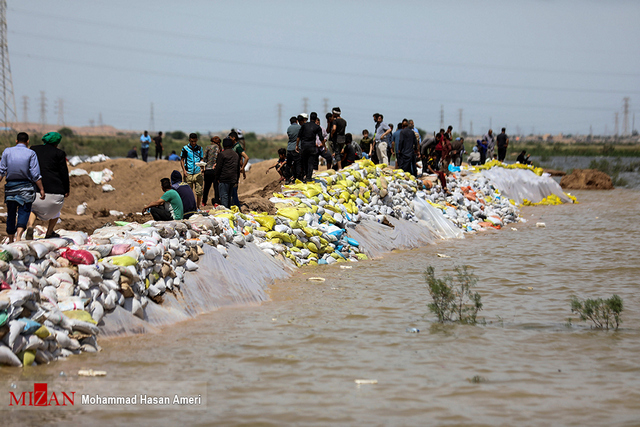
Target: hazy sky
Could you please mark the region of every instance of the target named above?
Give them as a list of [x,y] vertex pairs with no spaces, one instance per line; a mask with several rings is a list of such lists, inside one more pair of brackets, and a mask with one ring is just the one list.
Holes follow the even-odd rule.
[[324,112],[324,99],[328,98],[328,107],[340,106],[351,133],[358,136],[363,128],[373,129],[372,114],[380,111],[393,124],[405,117],[415,119],[416,125],[431,132],[440,126],[440,110],[443,105],[445,123],[459,130],[459,109],[462,109],[462,130],[468,131],[472,120],[475,134],[506,126],[509,133],[588,133],[591,125],[595,134],[614,133],[614,113],[619,111],[619,131],[623,130],[623,97],[630,97],[629,130],[634,112],[640,112],[640,1],[541,1],[275,1],[51,0],[8,0],[8,40],[18,119],[23,120],[23,96],[29,96],[28,120],[40,121],[40,90],[47,94],[47,123],[57,123],[56,100],[64,101],[64,122],[68,125],[88,125],[91,119],[124,129],[150,128],[150,104],[154,105],[155,130],[216,131],[235,127],[264,134],[278,130],[278,104],[282,104],[281,129],[287,129],[289,116],[303,112],[303,98],[308,98],[308,111]]

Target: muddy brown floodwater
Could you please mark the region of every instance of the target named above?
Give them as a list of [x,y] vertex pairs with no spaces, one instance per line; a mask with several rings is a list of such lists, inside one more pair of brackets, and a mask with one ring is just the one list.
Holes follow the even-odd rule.
[[[57,382],[61,369],[71,374],[84,367],[108,371],[100,386],[106,395],[119,382],[131,382],[132,393],[142,393],[134,384],[149,381],[207,381],[207,408],[200,411],[154,410],[66,412],[62,413],[17,411],[6,413],[10,421],[32,424],[123,423],[163,425],[490,425],[640,425],[640,257],[639,250],[640,191],[616,190],[576,193],[581,204],[523,209],[528,223],[457,240],[408,251],[399,251],[373,261],[350,264],[351,269],[322,266],[301,269],[289,279],[271,286],[271,300],[259,306],[225,309],[163,329],[161,333],[117,339],[101,339],[102,353],[80,355],[51,365],[0,372],[5,379]],[[476,275],[485,310],[480,313],[487,325],[438,325],[427,309],[429,298],[422,275],[428,265],[435,266],[437,274],[451,273],[458,264],[467,264]],[[615,293],[624,299],[623,325],[618,332],[593,330],[570,313],[570,296],[607,297]],[[376,379],[378,384],[355,384],[355,379]],[[327,278],[323,284],[306,280],[312,275]],[[535,222],[545,222],[546,228],[535,227]],[[414,326],[420,333],[405,332]],[[438,252],[452,258],[438,258]]]

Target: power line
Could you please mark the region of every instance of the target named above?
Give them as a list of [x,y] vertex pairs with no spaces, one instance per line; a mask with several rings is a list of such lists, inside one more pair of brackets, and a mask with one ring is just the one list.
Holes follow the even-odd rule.
[[[625,89],[610,89],[576,88],[542,86],[528,85],[518,85],[495,83],[487,83],[452,80],[444,80],[421,78],[402,77],[395,74],[386,75],[334,70],[321,70],[314,68],[295,67],[283,65],[262,64],[246,61],[231,60],[214,57],[208,57],[178,53],[169,53],[162,51],[138,48],[134,48],[127,46],[116,46],[107,44],[67,39],[57,37],[45,36],[45,40],[54,40],[83,45],[113,49],[119,52],[126,51],[134,53],[158,55],[177,58],[198,60],[223,64],[258,67],[280,70],[339,76],[387,80],[394,80],[404,82],[427,83],[440,85],[444,84],[460,86],[468,86],[510,89],[554,91],[553,92],[621,94],[636,93],[640,94],[640,91]],[[30,37],[34,36],[30,34],[23,34]]]
[[278,105],[277,103],[278,113],[277,129],[277,133],[278,135],[282,134],[282,108],[283,106],[280,102]]
[[[30,18],[37,17],[66,21],[89,25],[93,30],[97,27],[110,28],[138,33],[148,36],[150,32],[156,35],[192,40],[211,42],[227,45],[234,45],[255,48],[262,51],[267,50],[290,52],[290,45],[276,46],[270,43],[260,43],[253,41],[245,41],[234,39],[226,39],[208,36],[199,36],[163,30],[144,28],[144,29],[122,25],[107,23],[99,21],[71,18],[67,16],[48,14],[11,8],[12,13],[27,14]],[[430,59],[426,61],[417,60],[405,57],[389,57],[388,60],[395,63],[404,63],[425,66],[437,66],[463,68],[485,69],[505,71],[526,72],[540,72],[558,74],[565,74],[569,73],[587,75],[621,76],[634,77],[640,76],[638,73],[588,72],[581,70],[551,69],[497,65],[492,65],[484,63],[456,63],[436,62]],[[377,57],[371,55],[359,54],[352,52],[341,54],[333,50],[319,50],[315,49],[307,54],[311,55],[330,55],[374,61],[378,61]],[[300,55],[307,53],[301,50]],[[22,35],[34,36],[29,33]],[[55,39],[47,36],[41,37]]]
[[150,132],[154,132],[155,130],[154,111],[154,105],[155,104],[151,103],[150,108],[150,113],[149,130]]
[[624,104],[623,111],[623,135],[625,136],[629,135],[628,128],[629,102],[630,98],[628,97],[624,97],[623,100]]
[[1,88],[2,90],[2,116],[1,118],[5,128],[7,128],[17,121],[17,117],[14,93],[12,79],[9,56],[7,34],[7,15],[6,17],[7,4],[6,0],[0,0],[0,68],[2,76]]
[[44,91],[40,91],[40,124],[43,129],[43,131],[46,124],[46,116],[47,102],[46,98],[45,93]]
[[29,98],[28,96],[24,96],[22,97],[23,115],[23,120],[22,118],[23,123],[28,123],[28,104]]

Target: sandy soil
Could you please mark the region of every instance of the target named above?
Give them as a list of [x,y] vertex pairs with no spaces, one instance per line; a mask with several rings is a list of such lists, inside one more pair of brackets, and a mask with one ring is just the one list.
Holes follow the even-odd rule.
[[563,189],[576,189],[580,190],[585,189],[597,189],[601,190],[612,189],[614,188],[611,178],[606,173],[593,169],[575,169],[571,174],[562,177],[560,184]]
[[[148,163],[134,159],[117,159],[95,164],[83,163],[70,169],[83,169],[88,172],[109,169],[114,173],[113,180],[109,182],[116,191],[104,193],[101,185],[96,185],[88,176],[70,177],[71,187],[70,196],[66,199],[62,210],[61,221],[57,228],[90,232],[110,222],[121,220],[145,222],[152,218],[148,215],[141,217],[137,215],[145,205],[160,198],[163,193],[160,184],[160,178],[168,178],[173,170],[180,170],[180,163],[163,160]],[[253,164],[245,180],[241,180],[239,189],[240,199],[244,204],[242,211],[254,210],[274,213],[273,206],[268,200],[274,191],[280,191],[279,174],[272,169],[269,173],[265,173],[276,161],[270,160]],[[87,202],[87,209],[85,215],[80,216],[76,214],[77,205]],[[123,212],[125,217],[109,216],[109,209]],[[0,200],[4,199],[4,185],[0,185]],[[5,228],[0,226],[0,234],[5,235]],[[0,217],[0,222],[6,222],[6,217]],[[7,212],[3,206],[0,212]],[[45,224],[39,221],[35,224]],[[214,196],[210,191],[210,197]]]

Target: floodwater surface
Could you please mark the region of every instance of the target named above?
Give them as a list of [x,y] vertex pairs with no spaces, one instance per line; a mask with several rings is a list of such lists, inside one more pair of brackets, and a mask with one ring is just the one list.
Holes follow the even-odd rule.
[[[575,192],[581,204],[526,208],[521,213],[528,222],[414,250],[393,252],[381,259],[357,263],[305,268],[270,287],[271,300],[259,306],[224,309],[163,329],[161,333],[101,340],[103,352],[78,356],[46,366],[0,372],[5,379],[56,382],[62,369],[71,377],[82,367],[108,371],[100,386],[107,395],[117,382],[131,382],[131,393],[141,393],[145,381],[207,381],[207,409],[196,411],[141,409],[126,411],[67,411],[63,413],[17,411],[6,413],[11,421],[33,423],[126,423],[164,425],[490,425],[640,425],[640,257],[639,250],[640,191],[616,190],[607,192]],[[429,264],[435,267],[437,275],[454,274],[454,266],[465,264],[477,276],[484,309],[478,316],[486,322],[478,325],[438,324],[427,306],[430,300],[423,274]],[[607,297],[618,293],[624,300],[623,324],[618,332],[595,330],[569,311],[572,294],[584,298]],[[376,384],[356,384],[355,379],[377,380]],[[320,283],[306,280],[316,275],[327,279]],[[407,328],[419,328],[419,333],[406,332]]]

